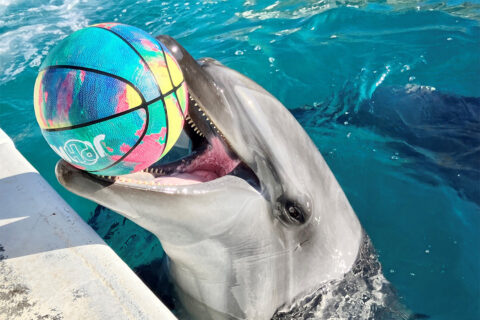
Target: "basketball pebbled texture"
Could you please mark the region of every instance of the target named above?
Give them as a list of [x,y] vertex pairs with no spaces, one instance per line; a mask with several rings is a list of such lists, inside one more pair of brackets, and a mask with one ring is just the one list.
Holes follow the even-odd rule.
[[172,55],[166,47],[147,33],[138,28],[117,23],[101,23],[77,31],[60,42],[48,55],[40,68],[34,88],[34,104],[36,117],[43,135],[53,150],[65,160],[78,168],[100,175],[120,175],[142,170],[154,163],[164,156],[176,142],[183,128],[185,115],[188,111],[188,92],[181,70]]

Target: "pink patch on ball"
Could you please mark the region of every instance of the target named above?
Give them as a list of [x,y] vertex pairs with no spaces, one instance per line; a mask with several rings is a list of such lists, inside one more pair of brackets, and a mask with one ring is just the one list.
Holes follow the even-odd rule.
[[85,78],[86,72],[83,70],[81,70],[80,73],[80,78],[82,83],[83,83]]
[[[132,147],[124,143],[120,146],[120,151],[124,153],[127,153],[131,148]],[[116,158],[115,160],[117,160]]]
[[137,164],[134,169],[134,171],[142,170],[158,160],[161,156],[165,147],[165,144],[158,141],[162,136],[162,134],[151,134],[144,137],[142,141],[128,156],[124,158],[124,162],[136,163]]
[[107,29],[110,29],[120,24],[118,23],[100,23],[96,25],[95,26]]
[[70,71],[62,82],[58,91],[57,98],[57,114],[62,116],[68,120],[68,113],[73,101],[73,97],[72,97],[74,89],[76,71]]
[[76,164],[70,163],[72,165],[77,168],[82,170],[86,170],[86,168],[82,166]]
[[129,109],[129,106],[126,99],[127,92],[127,88],[126,85],[124,89],[121,93],[118,98],[118,103],[115,110],[117,114],[118,113],[125,111]]
[[160,51],[156,45],[149,40],[147,39],[141,39],[141,44],[145,47],[151,50],[151,51],[158,52]]

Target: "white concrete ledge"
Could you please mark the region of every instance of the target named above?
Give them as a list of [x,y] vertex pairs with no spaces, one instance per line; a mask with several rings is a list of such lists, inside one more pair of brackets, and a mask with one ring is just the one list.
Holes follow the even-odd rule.
[[177,319],[171,313],[134,273],[74,211],[51,187],[16,149],[10,138],[0,128],[0,319],[144,319]]

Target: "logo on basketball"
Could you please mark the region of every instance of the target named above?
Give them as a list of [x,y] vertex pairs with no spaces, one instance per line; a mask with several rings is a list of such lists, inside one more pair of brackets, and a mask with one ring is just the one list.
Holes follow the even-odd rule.
[[93,143],[87,141],[83,141],[76,139],[71,139],[65,142],[63,146],[58,147],[58,148],[52,145],[51,146],[54,150],[58,154],[65,159],[70,161],[72,163],[83,165],[93,165],[97,162],[100,157],[105,157],[105,152],[100,142],[105,139],[105,135],[102,134],[95,137]]

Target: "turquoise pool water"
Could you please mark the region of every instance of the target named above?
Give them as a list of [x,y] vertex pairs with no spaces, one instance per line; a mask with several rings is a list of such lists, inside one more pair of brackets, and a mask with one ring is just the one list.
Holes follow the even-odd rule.
[[426,314],[432,319],[479,319],[480,313],[480,6],[477,2],[449,1],[254,1],[146,1],[124,0],[111,5],[105,1],[7,1],[0,2],[0,127],[12,137],[17,147],[66,200],[89,222],[132,267],[148,275],[148,265],[153,264],[164,254],[155,238],[112,212],[95,208],[94,204],[68,193],[56,182],[53,169],[58,158],[43,140],[34,118],[32,98],[33,85],[38,67],[48,51],[59,40],[79,28],[98,22],[117,21],[138,26],[153,34],[165,33],[174,37],[196,57],[210,56],[254,79],[282,101],[290,109],[314,140],[342,186],[379,253],[386,277],[394,284],[403,303],[415,312]]

